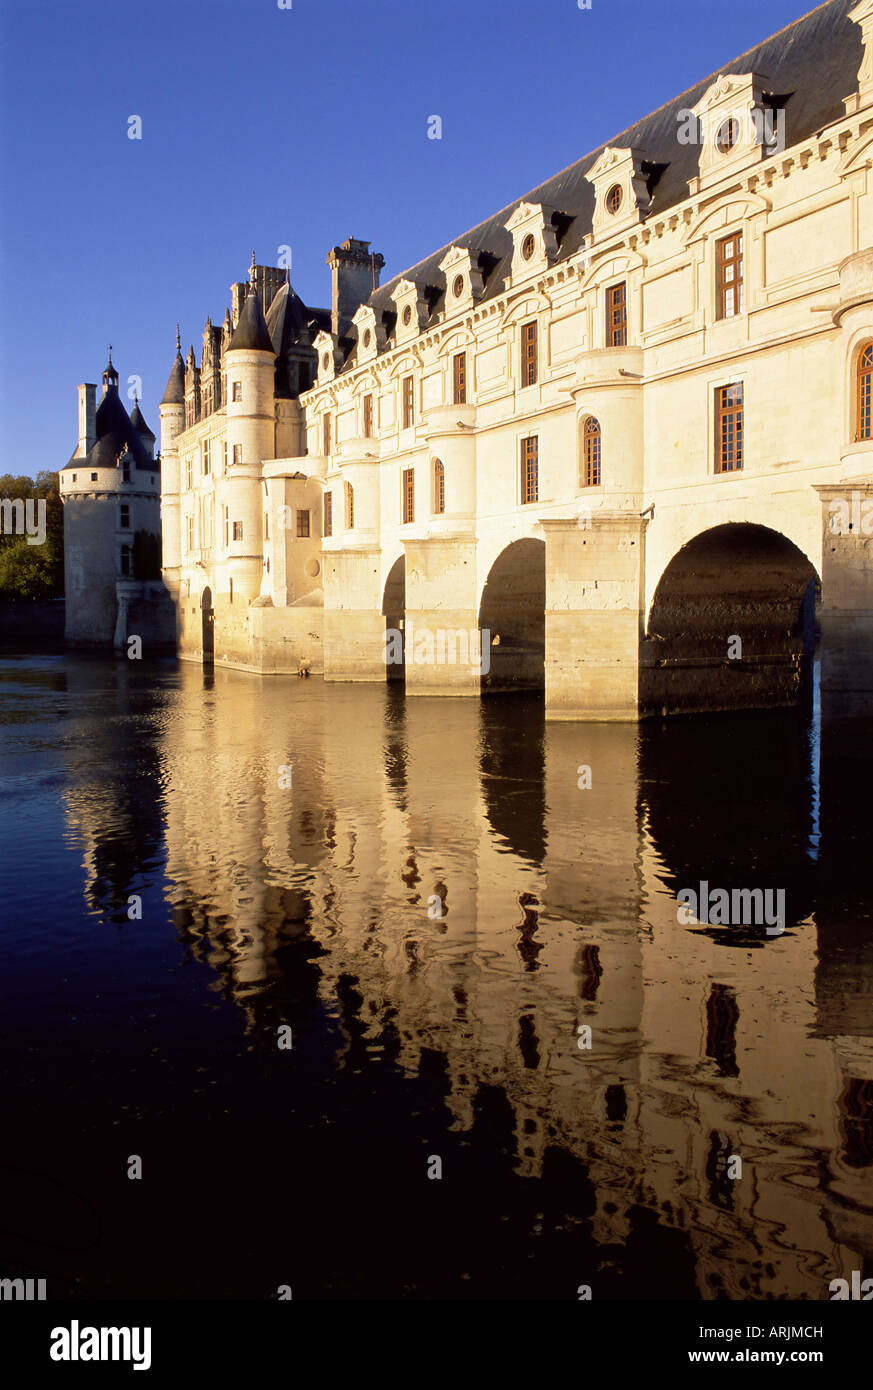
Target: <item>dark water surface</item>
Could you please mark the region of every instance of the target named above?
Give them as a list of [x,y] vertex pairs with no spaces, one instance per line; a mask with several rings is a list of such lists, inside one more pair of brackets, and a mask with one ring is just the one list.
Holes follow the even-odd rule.
[[[0,1197],[0,1260],[3,1276],[47,1276],[51,1297],[268,1298],[286,1284],[296,1298],[572,1298],[587,1284],[596,1298],[827,1298],[830,1279],[873,1270],[873,734],[869,723],[822,729],[816,713],[713,718],[638,727],[548,724],[536,699],[409,699],[386,687],[337,685],[65,656],[0,661],[3,845],[2,1084],[4,1135]],[[709,886],[785,889],[786,930],[678,924],[676,893]],[[142,1180],[127,1178],[129,1156],[142,1157]],[[579,789],[580,767],[591,767],[591,789]],[[286,1024],[294,1047],[276,1046]]]

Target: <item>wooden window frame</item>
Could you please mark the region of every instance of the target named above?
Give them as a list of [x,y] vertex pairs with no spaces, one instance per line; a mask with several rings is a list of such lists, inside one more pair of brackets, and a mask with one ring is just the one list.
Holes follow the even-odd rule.
[[233,542],[242,542],[244,538],[243,523],[240,519],[232,521],[231,538]]
[[332,523],[332,490],[328,489],[323,496],[323,537],[327,538],[332,537],[333,532]]
[[539,501],[538,490],[538,435],[524,437],[520,442],[520,495],[521,505],[529,505]]
[[716,316],[718,320],[732,319],[745,312],[744,261],[745,249],[742,229],[716,241]]
[[353,485],[346,480],[344,486],[345,510],[345,526],[348,531],[354,529],[355,520],[354,509],[354,490]]
[[863,442],[873,440],[873,339],[861,344],[857,359],[855,374],[855,429],[854,436],[855,442]]
[[522,323],[520,331],[521,353],[521,380],[522,388],[536,385],[538,380],[538,323],[535,319]]
[[231,382],[231,399],[232,403],[241,403],[243,398],[242,391],[242,380],[236,380]]
[[373,393],[367,393],[363,396],[362,403],[362,433],[365,438],[373,438]]
[[242,452],[242,445],[238,443],[233,445],[232,460],[234,466],[241,465],[243,461]]
[[461,351],[453,355],[453,403],[458,406],[467,404],[466,380],[467,376],[466,363],[466,351]]
[[622,281],[608,287],[606,291],[606,347],[621,347],[627,345],[627,281]]
[[588,416],[585,421],[583,436],[584,479],[583,486],[588,487],[601,485],[602,442],[602,434],[599,420],[592,416]]
[[310,513],[308,509],[296,509],[296,534],[297,538],[310,538],[311,532],[311,528]]
[[412,428],[414,424],[414,380],[412,375],[407,375],[401,379],[402,423],[402,428],[407,429]]
[[445,511],[445,468],[443,462],[437,458],[433,465],[433,511],[435,515],[443,515]]
[[402,470],[401,479],[401,510],[402,524],[406,525],[414,523],[415,515],[414,468],[410,467]]
[[324,456],[329,456],[332,451],[332,425],[331,412],[325,411],[322,417],[322,438],[323,452]]
[[741,472],[744,466],[744,385],[741,381],[715,387],[715,466],[713,471],[717,474]]

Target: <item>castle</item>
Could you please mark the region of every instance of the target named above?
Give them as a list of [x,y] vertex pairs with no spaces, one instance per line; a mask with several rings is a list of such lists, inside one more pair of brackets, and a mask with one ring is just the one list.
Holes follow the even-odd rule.
[[65,639],[73,645],[126,649],[129,635],[135,635],[152,648],[173,644],[175,619],[160,576],[160,457],[155,455],[155,436],[145,421],[137,399],[129,415],[120,397],[118,372],[112,362],[110,347],[109,361],[102,375],[102,397],[97,407],[95,384],[85,382],[78,387],[78,442],[72,456],[59,475],[61,497],[64,507]]
[[[163,577],[176,602],[180,656],[268,673],[296,672],[301,664],[331,680],[381,681],[400,674],[409,694],[478,695],[482,689],[544,687],[547,718],[633,720],[643,713],[788,703],[798,698],[813,646],[817,597],[823,690],[850,700],[873,693],[873,540],[865,527],[838,524],[873,500],[873,0],[830,0],[383,286],[381,257],[353,237],[330,251],[331,309],[304,306],[282,269],[253,263],[248,287],[237,282],[221,329],[207,319],[200,362],[178,350],[161,406]],[[480,633],[482,649],[458,660],[452,634]],[[389,639],[401,634],[399,663],[385,662]],[[402,649],[411,623],[417,650]]]

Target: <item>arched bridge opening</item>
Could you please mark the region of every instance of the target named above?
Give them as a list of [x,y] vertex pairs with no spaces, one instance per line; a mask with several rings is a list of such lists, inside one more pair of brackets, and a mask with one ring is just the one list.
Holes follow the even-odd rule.
[[651,605],[640,665],[640,706],[644,713],[675,713],[777,707],[798,704],[808,695],[816,632],[815,607],[818,579],[812,563],[788,538],[764,526],[749,523],[728,523],[700,533],[679,550],[663,572]]

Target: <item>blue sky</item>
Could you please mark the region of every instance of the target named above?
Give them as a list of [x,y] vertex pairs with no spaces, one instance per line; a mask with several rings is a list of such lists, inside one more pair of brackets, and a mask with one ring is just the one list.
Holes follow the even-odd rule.
[[[811,8],[800,0],[734,0],[730,6],[705,0],[592,0],[588,11],[571,0],[296,0],[290,9],[262,0],[0,0],[0,273],[0,472],[29,473],[63,466],[77,443],[76,384],[99,380],[110,342],[122,378],[141,376],[145,417],[158,434],[157,406],[172,362],[176,319],[199,356],[204,317],[222,320],[231,281],[245,279],[253,247],[260,262],[275,262],[278,246],[291,245],[293,286],[309,305],[329,304],[328,250],[349,235],[369,240],[386,257],[384,280],[417,261]],[[442,116],[443,140],[427,139],[427,118]],[[131,115],[142,118],[142,140],[127,138]]]

